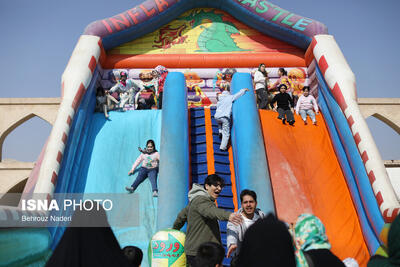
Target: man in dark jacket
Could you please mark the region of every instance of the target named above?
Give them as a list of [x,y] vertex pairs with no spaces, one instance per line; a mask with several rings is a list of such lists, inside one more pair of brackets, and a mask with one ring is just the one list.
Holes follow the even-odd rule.
[[207,177],[205,181],[204,187],[194,183],[192,189],[188,192],[189,203],[178,215],[173,225],[174,229],[180,230],[186,222],[188,223],[185,244],[185,251],[189,265],[194,266],[194,260],[200,245],[206,242],[213,242],[221,244],[221,239],[218,220],[229,221],[235,224],[239,224],[242,222],[242,218],[239,214],[232,213],[216,207],[215,202],[221,192],[224,185],[223,179],[216,174],[212,174]]

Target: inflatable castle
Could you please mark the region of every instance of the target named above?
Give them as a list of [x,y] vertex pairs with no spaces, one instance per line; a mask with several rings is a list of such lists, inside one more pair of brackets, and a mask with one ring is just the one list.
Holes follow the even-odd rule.
[[[137,222],[130,227],[113,227],[114,233],[121,247],[135,244],[147,254],[149,242],[157,231],[171,227],[179,211],[188,204],[187,194],[193,183],[203,183],[208,174],[216,173],[224,178],[226,185],[217,201],[218,207],[235,212],[240,205],[239,193],[245,188],[255,190],[258,196],[258,207],[265,212],[272,212],[285,222],[294,222],[300,213],[313,213],[324,223],[334,253],[343,260],[348,257],[355,258],[361,266],[365,266],[370,256],[385,249],[387,226],[400,213],[400,206],[375,143],[357,104],[355,77],[338,45],[323,23],[293,13],[266,1],[254,0],[146,0],[120,14],[94,22],[88,25],[79,39],[63,74],[61,88],[62,100],[55,124],[24,190],[24,195],[44,194],[49,201],[58,193],[76,193],[127,194],[124,187],[130,184],[137,174],[128,177],[130,167],[140,153],[136,147],[145,145],[146,140],[153,139],[161,155],[158,180],[159,198],[152,198],[150,183],[144,182],[131,197],[136,194]],[[220,151],[217,123],[213,117],[220,86],[229,77],[230,89],[233,94],[244,88],[253,88],[252,75],[260,63],[265,63],[272,84],[278,79],[278,68],[285,68],[296,95],[300,94],[303,86],[310,86],[310,92],[317,100],[321,114],[317,115],[318,125],[304,125],[286,126],[276,119],[277,113],[270,110],[258,110],[253,90],[236,101],[232,113],[231,145],[228,151]],[[102,113],[94,113],[97,88],[108,89],[113,86],[112,74],[124,70],[129,78],[137,81],[160,64],[168,70],[160,109],[142,110],[110,111],[108,120]],[[64,232],[65,226],[44,228],[3,228],[1,235],[6,248],[0,252],[2,261],[8,264],[45,264],[45,260],[56,247]],[[2,220],[17,221],[22,215],[36,213],[25,209],[1,206]],[[226,222],[220,222],[222,239],[226,244]],[[145,258],[142,266],[147,266],[150,262]],[[38,216],[47,212],[37,211]]]

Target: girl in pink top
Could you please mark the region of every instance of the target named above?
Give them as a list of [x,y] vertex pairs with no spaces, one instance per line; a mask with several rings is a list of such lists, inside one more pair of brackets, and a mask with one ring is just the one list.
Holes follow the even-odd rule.
[[278,74],[279,78],[278,79],[273,85],[268,88],[269,91],[272,91],[278,89],[279,85],[284,84],[285,84],[287,88],[286,93],[290,94],[292,97],[293,89],[287,75],[287,71],[283,68],[279,68],[278,70]]
[[133,193],[140,184],[148,177],[151,183],[153,194],[154,197],[158,197],[157,180],[158,169],[160,156],[158,152],[155,148],[155,144],[153,140],[148,140],[146,143],[146,150],[144,151],[141,150],[141,154],[136,160],[128,174],[129,176],[135,172],[136,167],[138,167],[140,163],[142,163],[137,177],[133,184],[129,188],[127,185],[126,190]]
[[314,112],[313,111],[313,107],[317,115],[318,113],[318,107],[317,103],[315,99],[312,95],[309,94],[309,88],[310,87],[306,86],[303,89],[303,93],[298,100],[296,107],[296,112],[298,115],[299,113],[302,118],[305,125],[307,125],[307,115],[310,117],[314,125],[316,125],[317,121],[316,121]]

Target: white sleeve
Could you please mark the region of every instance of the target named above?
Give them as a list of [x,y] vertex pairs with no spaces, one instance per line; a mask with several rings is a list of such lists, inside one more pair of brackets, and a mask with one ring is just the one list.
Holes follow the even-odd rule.
[[230,222],[228,222],[227,227],[227,248],[228,248],[232,245],[237,245],[238,243],[239,238],[238,234],[238,230],[236,226]]
[[112,93],[116,91],[119,87],[119,83],[117,83],[112,87],[111,87],[109,91]]
[[264,76],[260,71],[256,71],[255,75],[254,76],[254,83],[263,83],[265,81],[265,77]]
[[127,80],[129,81],[129,85],[130,89],[132,88],[136,91],[138,91],[140,87],[136,81],[132,79]]
[[241,89],[239,92],[234,95],[233,96],[233,101],[237,100],[237,99],[245,94],[246,90],[245,89]]

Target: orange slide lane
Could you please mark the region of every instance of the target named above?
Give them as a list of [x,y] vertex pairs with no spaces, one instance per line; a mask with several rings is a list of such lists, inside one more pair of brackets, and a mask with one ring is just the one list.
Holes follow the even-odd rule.
[[348,257],[354,257],[361,266],[366,266],[369,256],[368,248],[362,234],[360,223],[347,185],[334,151],[327,128],[321,115],[317,115],[318,126],[313,126],[308,118],[309,125],[304,126],[300,116],[295,116],[296,121],[295,126],[284,125],[277,118],[278,113],[272,111],[260,110],[260,117],[269,167],[276,209],[278,217],[287,222],[294,223],[298,215],[302,213],[312,213],[321,219],[326,228],[328,237],[334,253],[343,260]]

